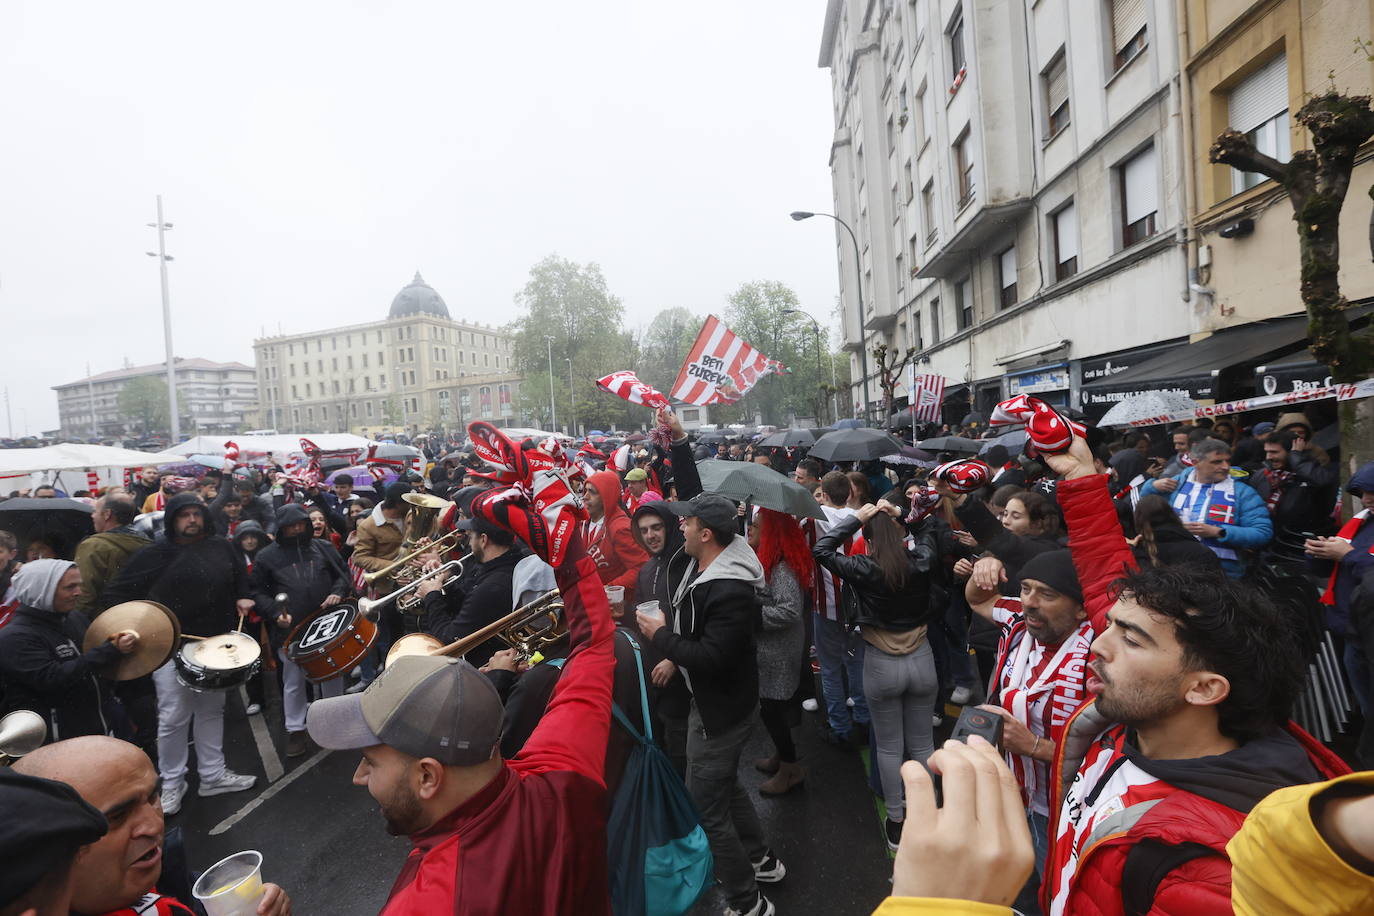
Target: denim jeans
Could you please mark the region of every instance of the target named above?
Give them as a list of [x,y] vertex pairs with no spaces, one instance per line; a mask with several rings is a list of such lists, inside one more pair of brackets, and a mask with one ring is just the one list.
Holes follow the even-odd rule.
[[[848,632],[842,623],[814,614],[814,636],[828,721],[831,730],[841,736],[848,734],[853,724],[868,725],[870,716],[864,692],[864,657],[866,645],[858,634]],[[851,697],[856,701],[851,713],[846,700]]]
[[923,763],[934,751],[932,715],[938,689],[932,648],[927,640],[916,651],[903,655],[892,655],[869,645],[865,655],[865,686],[869,708],[872,714],[872,732],[885,803],[891,820],[904,820],[905,803],[899,767],[909,758]]
[[1035,869],[1028,878],[1013,904],[1015,910],[1026,916],[1040,916],[1039,891],[1044,878],[1044,869],[1047,859],[1049,844],[1047,816],[1028,810],[1027,818],[1035,854]]
[[739,780],[740,758],[751,734],[756,715],[752,712],[736,725],[708,737],[694,702],[688,719],[687,742],[688,789],[696,806],[713,855],[715,874],[731,907],[745,911],[753,905],[758,890],[752,863],[764,857],[767,851],[760,823],[752,802]]

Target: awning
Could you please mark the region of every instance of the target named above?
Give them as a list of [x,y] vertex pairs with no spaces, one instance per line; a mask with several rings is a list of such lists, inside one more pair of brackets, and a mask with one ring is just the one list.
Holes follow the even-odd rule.
[[1118,391],[1135,389],[1150,390],[1163,385],[1180,390],[1196,398],[1216,397],[1215,379],[1224,369],[1243,364],[1251,364],[1270,355],[1285,355],[1301,348],[1307,334],[1307,317],[1302,315],[1253,323],[1219,331],[1198,342],[1178,347],[1100,382],[1081,386],[1085,392],[1107,389]]

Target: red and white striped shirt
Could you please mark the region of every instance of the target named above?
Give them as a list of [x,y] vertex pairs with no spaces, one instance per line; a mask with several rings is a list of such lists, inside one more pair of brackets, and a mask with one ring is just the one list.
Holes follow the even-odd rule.
[[[841,578],[817,564],[812,589],[814,611],[829,620],[841,622],[840,603]],[[802,527],[809,547],[813,548],[821,537],[842,520],[855,514],[854,510],[844,507],[838,509],[828,506],[820,506],[827,517],[825,521],[812,518],[802,519]],[[866,543],[860,529],[852,538],[844,553],[851,556],[866,553]]]

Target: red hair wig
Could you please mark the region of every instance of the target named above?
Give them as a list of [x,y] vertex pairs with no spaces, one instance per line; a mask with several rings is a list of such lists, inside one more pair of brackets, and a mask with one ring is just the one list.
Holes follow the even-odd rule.
[[760,539],[757,554],[766,572],[770,572],[781,561],[786,561],[803,588],[809,588],[813,580],[815,562],[799,523],[793,516],[775,510],[759,507],[754,523],[760,526]]

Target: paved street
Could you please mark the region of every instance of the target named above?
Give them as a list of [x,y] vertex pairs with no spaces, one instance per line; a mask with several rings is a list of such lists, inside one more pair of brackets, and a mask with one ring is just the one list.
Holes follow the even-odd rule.
[[[266,754],[261,753],[239,692],[230,694],[226,716],[226,754],[232,770],[259,775],[259,784],[249,792],[203,799],[190,792],[182,811],[167,822],[184,830],[191,866],[198,871],[230,853],[255,848],[264,854],[264,876],[287,887],[299,914],[373,914],[379,910],[409,848],[405,839],[389,837],[370,795],[350,784],[357,757],[354,753],[321,751],[287,762],[279,710],[272,705],[258,721],[266,720]],[[890,866],[873,797],[867,788],[861,756],[822,744],[815,733],[816,715],[805,714],[796,734],[808,773],[806,786],[777,801],[754,796],[771,842],[788,867],[788,878],[767,891],[782,913],[868,914],[885,895],[889,886]],[[725,902],[712,891],[695,911],[703,915],[721,913]],[[760,725],[747,755],[749,760],[766,753],[767,738]],[[744,778],[754,787],[763,779],[749,766]],[[267,770],[284,774],[268,785]]]

